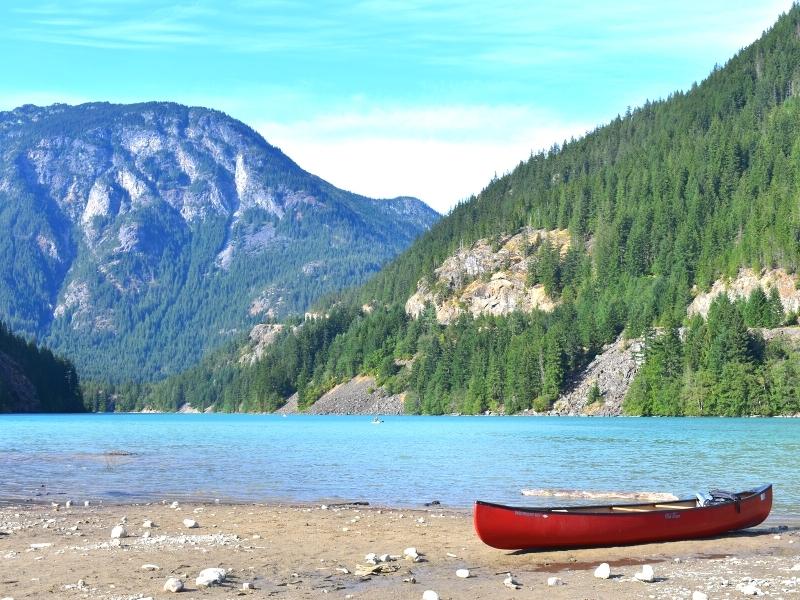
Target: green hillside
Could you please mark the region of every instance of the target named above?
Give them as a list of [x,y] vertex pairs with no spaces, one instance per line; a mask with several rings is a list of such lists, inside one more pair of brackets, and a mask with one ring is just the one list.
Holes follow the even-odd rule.
[[[491,182],[479,195],[459,205],[364,286],[335,297],[322,306],[331,317],[308,323],[279,341],[255,367],[244,369],[217,396],[224,408],[274,408],[295,390],[308,403],[336,382],[359,373],[373,373],[393,391],[408,390],[407,409],[426,413],[473,412],[504,406],[508,413],[528,408],[547,409],[582,366],[622,332],[631,337],[648,334],[647,361],[625,410],[638,414],[764,414],[797,411],[797,355],[792,348],[766,344],[745,325],[774,325],[768,311],[755,318],[746,303],[716,302],[707,323],[693,321],[683,342],[674,331],[684,321],[694,287],[704,291],[718,277],[735,275],[739,269],[781,267],[794,274],[800,264],[800,8],[796,6],[759,39],[689,90],[643,106],[578,139],[530,157],[512,172]],[[412,321],[402,308],[421,278],[433,282],[433,270],[457,249],[483,238],[497,241],[525,226],[550,230],[566,228],[572,237],[572,250],[562,257],[545,247],[537,252],[529,277],[560,302],[554,312],[461,318],[447,326],[438,324],[431,311]],[[186,386],[186,378],[169,381],[154,397],[158,402]],[[672,387],[668,401],[654,397],[664,382]],[[650,331],[653,326],[666,327],[669,335],[661,338]],[[367,302],[376,307],[369,315],[356,308]],[[192,381],[207,380],[201,371],[193,373]]]
[[0,321],[0,413],[53,412],[84,412],[83,398],[74,366],[68,361],[55,355],[48,349],[37,345],[11,333],[4,324]]

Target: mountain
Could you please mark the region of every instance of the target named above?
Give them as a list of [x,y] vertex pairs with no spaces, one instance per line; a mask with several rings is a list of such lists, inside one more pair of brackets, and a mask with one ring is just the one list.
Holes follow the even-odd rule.
[[35,345],[10,332],[4,324],[0,322],[0,413],[55,412],[84,412],[83,398],[75,368],[70,362],[53,354],[49,349]]
[[303,310],[324,294],[364,281],[432,224],[439,215],[414,198],[375,200],[343,191],[305,171],[249,127],[217,111],[165,103],[122,105],[92,103],[75,106],[23,107],[0,114],[0,226],[5,234],[0,239],[0,316],[12,329],[34,336],[74,359],[82,375],[109,380],[147,380],[178,372],[260,320],[280,318]]
[[[202,408],[212,404],[219,410],[273,410],[295,394],[300,408],[308,406],[340,383],[360,375],[372,375],[388,394],[405,393],[405,410],[430,414],[452,413],[572,411],[575,406],[601,415],[612,411],[646,415],[760,415],[800,413],[800,346],[796,344],[800,254],[800,10],[797,4],[760,38],[692,88],[627,112],[589,134],[533,156],[453,210],[366,284],[346,291],[315,308],[315,317],[279,333],[254,361],[239,362],[234,353],[160,384],[141,397],[128,396],[127,402],[173,408],[180,398],[197,398]],[[619,377],[604,372],[631,347],[641,349],[624,359],[626,371]]]

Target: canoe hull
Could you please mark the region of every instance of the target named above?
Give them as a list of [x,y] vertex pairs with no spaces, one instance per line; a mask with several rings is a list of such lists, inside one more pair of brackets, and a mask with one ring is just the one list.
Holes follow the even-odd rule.
[[635,513],[636,507],[651,506],[642,504],[620,505],[632,512],[608,512],[608,507],[598,507],[598,513],[586,508],[583,512],[562,512],[565,509],[512,507],[477,501],[474,512],[474,525],[479,538],[489,546],[506,550],[614,546],[712,537],[727,532],[755,526],[767,519],[772,505],[772,485],[767,485],[760,488],[739,494],[739,502],[730,501],[707,506],[678,510],[650,510]]

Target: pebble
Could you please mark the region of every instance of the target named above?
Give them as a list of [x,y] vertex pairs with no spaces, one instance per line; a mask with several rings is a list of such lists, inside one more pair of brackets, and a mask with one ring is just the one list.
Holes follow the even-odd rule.
[[50,547],[54,544],[50,543],[32,543],[34,544],[30,544],[30,548],[33,549],[41,549]]
[[800,563],[798,563],[793,566],[792,566],[790,570],[793,571],[800,571]]
[[422,595],[422,600],[439,600],[439,596],[438,593],[432,590],[426,590]]
[[550,586],[558,586],[565,585],[563,581],[563,580],[558,577],[549,577],[547,581],[547,585]]
[[153,527],[153,523],[152,520],[145,520],[142,525],[143,528],[151,528]]
[[692,595],[692,600],[708,600],[708,595],[703,592],[699,591],[694,591]]
[[649,583],[655,581],[655,575],[653,567],[650,565],[643,565],[641,570],[634,575],[635,579],[640,581]]
[[404,577],[403,582],[409,583],[412,584],[416,584],[416,578],[413,576],[409,576],[411,577],[405,578]]
[[116,525],[111,532],[111,539],[118,539],[128,537],[128,533],[126,529],[123,525]]
[[163,587],[163,591],[171,592],[175,593],[180,592],[184,589],[184,584],[182,580],[175,577],[168,578]]
[[520,589],[521,586],[510,574],[504,579],[503,584],[507,587],[508,587],[512,589]]
[[183,525],[187,528],[198,528],[199,526],[197,522],[193,519],[188,518],[183,520]]
[[470,576],[470,571],[467,569],[458,569],[456,572],[456,576],[460,578],[469,578]]
[[179,506],[179,502],[175,501],[171,503],[170,508],[175,509],[177,509]]
[[73,503],[72,502],[71,500],[67,500],[65,503],[65,507],[67,508],[71,508]]
[[409,547],[403,550],[403,554],[404,558],[409,559],[415,562],[419,561],[419,553],[415,547]]
[[161,569],[158,565],[147,563],[149,564],[146,564],[142,565],[141,569],[143,570],[150,571],[156,571]]
[[206,587],[224,582],[226,578],[226,571],[222,568],[206,568],[200,572],[196,580],[196,585]]
[[142,534],[142,538],[147,539],[150,537],[151,533],[150,531],[146,531]]
[[751,583],[740,588],[740,592],[745,595],[755,596],[759,596],[764,595],[760,588],[755,585]]
[[85,502],[84,500],[84,507],[89,507],[90,505],[90,501],[86,500]]
[[594,576],[597,578],[606,579],[610,579],[610,565],[607,563],[603,563],[598,566],[594,572]]
[[242,585],[242,590],[254,590],[255,588],[252,582],[243,582]]

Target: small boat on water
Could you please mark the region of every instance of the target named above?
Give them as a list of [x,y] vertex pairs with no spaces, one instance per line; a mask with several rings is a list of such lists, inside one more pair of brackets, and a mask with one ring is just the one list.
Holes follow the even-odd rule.
[[379,424],[383,423],[383,420],[381,419],[377,416],[376,416],[372,419],[371,423],[374,424]]
[[474,526],[480,539],[489,546],[509,550],[590,547],[623,545],[703,538],[758,525],[766,519],[772,507],[772,485],[768,484],[755,489],[734,494],[715,490],[692,499],[664,502],[547,508],[515,507],[477,501],[474,510]]

